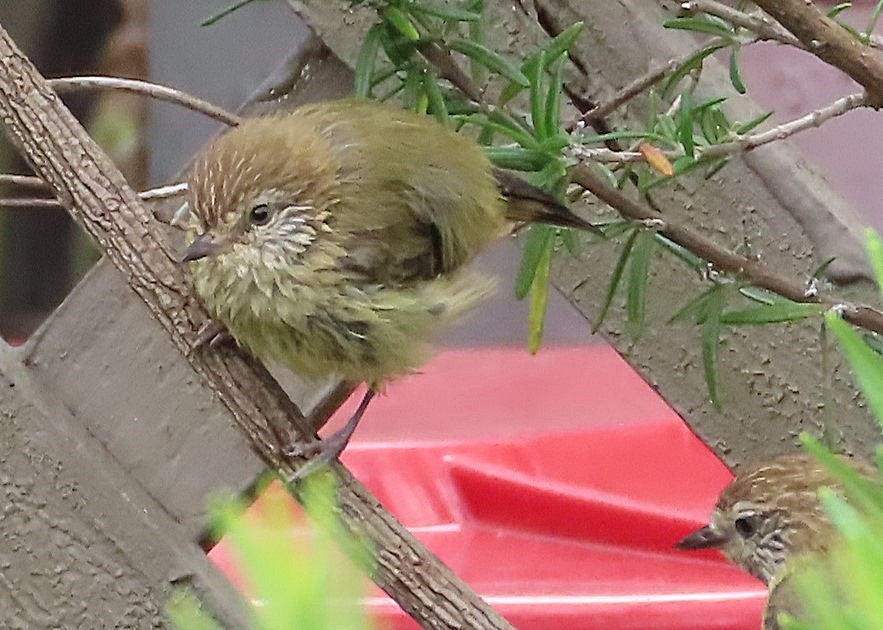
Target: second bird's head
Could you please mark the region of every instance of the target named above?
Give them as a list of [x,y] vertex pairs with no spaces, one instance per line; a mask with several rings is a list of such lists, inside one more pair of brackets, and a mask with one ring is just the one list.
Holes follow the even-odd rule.
[[[838,487],[829,473],[812,456],[800,454],[782,456],[768,462],[752,466],[740,472],[722,493],[714,509],[709,523],[681,540],[676,546],[681,549],[719,548],[731,562],[768,584],[792,556],[825,551],[835,539],[834,529],[818,497],[819,487]],[[863,472],[866,467],[865,463],[853,462]]]

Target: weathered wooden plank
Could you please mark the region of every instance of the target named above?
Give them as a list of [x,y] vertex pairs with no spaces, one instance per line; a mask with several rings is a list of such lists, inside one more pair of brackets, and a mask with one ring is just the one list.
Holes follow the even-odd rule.
[[0,350],[0,487],[3,505],[0,526],[0,626],[7,628],[35,628],[164,627],[162,610],[175,586],[191,586],[228,628],[247,628],[247,619],[242,600],[166,510],[136,484],[127,483],[129,473],[98,443],[69,408],[22,365],[21,354],[3,346]]

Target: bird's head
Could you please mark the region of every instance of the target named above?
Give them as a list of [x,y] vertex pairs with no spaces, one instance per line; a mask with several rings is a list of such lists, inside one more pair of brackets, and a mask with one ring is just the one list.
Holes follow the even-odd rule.
[[768,584],[791,556],[827,550],[834,537],[833,527],[818,498],[818,489],[823,486],[836,488],[837,484],[823,467],[810,455],[783,455],[766,463],[750,467],[740,473],[722,493],[714,509],[709,523],[681,540],[676,546],[681,549],[719,548],[730,561]]
[[205,259],[241,270],[274,269],[294,263],[308,251],[323,231],[328,231],[329,209],[336,203],[337,166],[323,137],[290,115],[247,120],[215,141],[197,157],[188,181],[190,196],[190,229],[192,240],[182,259],[187,262]]

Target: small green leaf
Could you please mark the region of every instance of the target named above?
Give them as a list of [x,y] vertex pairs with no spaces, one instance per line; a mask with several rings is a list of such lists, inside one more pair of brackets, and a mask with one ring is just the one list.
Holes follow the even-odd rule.
[[448,113],[444,97],[439,88],[436,75],[432,72],[426,72],[422,79],[422,85],[428,100],[429,108],[436,120],[447,127],[448,121]]
[[584,24],[582,21],[578,21],[554,37],[545,48],[545,57],[547,65],[553,63],[561,56],[567,52],[583,30]]
[[697,52],[688,59],[676,70],[672,74],[666,82],[662,91],[663,98],[668,98],[673,90],[687,74],[700,67],[705,58],[717,51],[728,46],[729,42],[721,42],[711,45]]
[[566,135],[553,133],[539,144],[540,149],[556,157],[560,155],[561,150],[570,145],[569,139]]
[[368,98],[373,84],[374,68],[381,44],[381,40],[384,28],[382,24],[375,24],[368,32],[360,49],[354,73],[355,77],[355,87],[354,92],[356,97],[361,98]]
[[804,319],[821,315],[825,309],[821,304],[789,302],[766,305],[745,309],[725,312],[721,315],[720,322],[727,325],[752,325],[798,321]]
[[543,82],[544,76],[544,51],[540,51],[523,64],[522,69],[530,84],[529,96],[530,100],[531,121],[537,138],[541,141],[548,137],[546,125]]
[[715,97],[694,105],[693,108],[694,111],[704,111],[710,109],[717,108],[728,100],[727,97]]
[[525,89],[525,87],[517,83],[510,81],[503,89],[500,94],[498,101],[500,107],[504,106]]
[[461,118],[466,122],[487,129],[505,136],[516,142],[525,148],[532,149],[539,149],[539,145],[534,138],[519,127],[514,125],[508,124],[498,119],[489,119],[482,114],[475,114]]
[[394,6],[388,5],[383,11],[384,20],[409,41],[414,42],[420,40],[420,34],[411,19],[400,9]]
[[810,434],[803,432],[799,436],[804,448],[820,462],[842,486],[847,497],[858,507],[877,518],[883,518],[883,491],[878,487],[873,486],[866,478],[844,460],[833,453]]
[[712,294],[718,289],[718,285],[714,285],[690,301],[670,318],[667,323],[672,324],[680,321],[691,320],[698,324],[704,322],[706,314],[707,304]]
[[706,261],[688,250],[682,246],[669,239],[659,232],[655,232],[655,237],[657,241],[670,252],[694,269],[703,269],[706,265]]
[[627,321],[632,330],[632,334],[635,338],[639,337],[644,326],[646,306],[646,289],[648,281],[650,262],[655,246],[654,232],[642,228],[635,241],[630,261],[626,304],[627,316]]
[[825,273],[832,263],[836,260],[836,256],[832,256],[822,263],[811,275],[811,279],[818,279],[822,278]]
[[421,2],[412,2],[409,6],[409,10],[440,18],[447,21],[468,22],[478,22],[481,18],[481,13],[447,6],[437,6],[432,4]]
[[[560,100],[563,90],[563,80],[562,75],[564,64],[562,59],[550,66],[552,76],[548,87],[544,111],[545,122],[544,126],[548,136],[552,136],[558,132],[560,124],[559,116],[560,112]],[[565,138],[566,145],[569,144],[569,140]]]
[[621,219],[610,219],[594,224],[602,231],[602,236],[605,240],[609,240],[623,234],[631,229],[634,229],[634,223],[620,218]]
[[545,316],[548,300],[552,248],[551,244],[544,251],[538,263],[530,290],[529,335],[529,350],[533,355],[538,351],[542,338]]
[[746,94],[747,89],[741,77],[739,57],[740,47],[735,45],[731,49],[729,64],[729,76],[731,83],[736,91],[740,94]]
[[876,27],[876,24],[881,14],[881,10],[883,10],[883,2],[878,1],[875,6],[866,28],[864,34],[868,37],[873,33]]
[[422,79],[423,71],[410,65],[407,70],[404,82],[403,99],[402,97],[404,107],[421,114],[421,101],[425,101],[422,88]]
[[[468,23],[468,39],[482,44],[486,44],[485,29],[485,21],[482,19]],[[486,67],[470,59],[470,74],[476,85],[486,85],[488,81],[488,72]],[[482,3],[480,9],[482,13],[485,5]],[[446,38],[453,35],[447,34]]]
[[616,176],[612,170],[604,164],[598,163],[590,163],[590,167],[592,167],[595,173],[600,175],[611,188],[617,188],[618,184]]
[[472,59],[520,86],[527,88],[530,84],[526,76],[514,65],[501,55],[478,43],[465,39],[455,39],[447,43],[450,48]]
[[[851,2],[845,2],[834,5],[826,12],[826,16],[831,19],[835,18],[842,12],[847,9],[851,8],[852,4]],[[872,29],[866,32],[872,32]]]
[[729,129],[725,128],[721,128],[718,124],[717,118],[714,114],[712,109],[706,108],[702,110],[698,120],[700,129],[704,138],[708,144],[716,144],[722,140],[728,133]]
[[739,288],[739,293],[745,297],[756,302],[769,305],[787,303],[791,301],[780,295],[765,289],[748,285]]
[[826,322],[829,328],[836,335],[869,404],[878,422],[883,429],[883,389],[880,385],[883,381],[883,358],[867,345],[855,331],[834,311],[829,311],[826,315]]
[[678,127],[671,115],[663,113],[658,116],[656,120],[656,127],[661,135],[675,146],[679,146],[678,137]]
[[749,132],[764,122],[772,116],[774,112],[773,111],[769,111],[754,118],[744,123],[737,123],[733,130],[736,134],[741,135]]
[[703,176],[706,180],[710,179],[728,164],[729,158],[724,157],[722,158],[718,158],[713,161]]
[[632,227],[632,231],[627,238],[623,246],[616,264],[611,274],[604,300],[601,306],[598,317],[592,328],[593,333],[597,332],[603,323],[617,290],[627,263],[629,259],[635,241],[640,231],[636,228]]
[[566,167],[561,159],[550,159],[544,168],[529,178],[530,183],[540,189],[552,193],[553,195],[563,191],[562,182],[566,187],[568,171]]
[[874,229],[867,229],[865,233],[865,246],[878,286],[879,290],[883,291],[883,241]]
[[695,158],[695,148],[693,134],[693,125],[692,96],[690,91],[686,90],[681,95],[680,105],[678,111],[678,138],[682,146],[687,157],[691,158]]
[[551,251],[554,239],[554,228],[546,225],[530,225],[524,244],[520,268],[517,276],[515,294],[519,300],[527,296],[536,276],[538,268],[544,256]]
[[485,152],[492,163],[501,168],[513,170],[532,172],[542,170],[548,162],[550,156],[544,152],[520,147],[503,147],[491,146],[485,148]]
[[704,15],[696,17],[675,18],[664,21],[663,26],[667,28],[685,30],[706,33],[719,36],[728,39],[732,39],[735,34],[731,26],[725,22]]
[[719,385],[719,358],[720,336],[720,318],[725,302],[723,289],[722,285],[716,285],[709,294],[705,306],[705,318],[702,325],[701,340],[703,366],[705,379],[711,401],[715,408],[721,409]]
[[883,338],[877,333],[869,331],[866,331],[861,334],[862,339],[869,347],[879,355],[883,355]]

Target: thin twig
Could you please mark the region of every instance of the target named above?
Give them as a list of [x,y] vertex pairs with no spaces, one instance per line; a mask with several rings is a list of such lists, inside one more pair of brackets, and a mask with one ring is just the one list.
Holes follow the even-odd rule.
[[[762,132],[737,136],[729,141],[714,145],[694,148],[698,157],[718,157],[743,153],[772,142],[783,140],[805,130],[818,127],[829,120],[866,105],[866,93],[856,93],[839,99],[828,105],[797,118]],[[645,155],[636,151],[613,151],[607,148],[592,148],[574,144],[569,149],[572,155],[597,162],[612,163],[621,163],[646,161]],[[676,159],[684,155],[683,150],[661,151],[669,159]],[[592,141],[590,136],[587,141]]]
[[205,115],[229,126],[238,126],[241,118],[209,102],[177,89],[146,81],[105,76],[83,76],[48,79],[49,84],[60,93],[69,92],[82,89],[109,89],[129,92],[150,97],[158,100],[176,104]]
[[844,319],[859,327],[883,334],[883,313],[867,305],[853,303],[837,296],[816,294],[807,291],[805,284],[792,282],[776,274],[771,268],[757,260],[732,253],[717,246],[713,241],[666,217],[660,213],[633,200],[618,190],[608,185],[585,165],[579,164],[571,172],[573,181],[621,213],[624,217],[642,222],[653,221],[654,229],[667,238],[707,261],[718,270],[734,274],[746,280],[752,285],[766,289],[796,302],[821,304],[830,308],[841,305]]
[[[809,49],[786,29],[763,13],[744,13],[715,0],[689,0],[680,4],[682,12],[690,14],[702,12],[722,18],[735,25],[742,27],[758,36],[758,40],[775,41],[804,50]],[[883,48],[883,37],[871,33],[868,38],[868,43],[872,48],[879,49]]]
[[63,205],[55,199],[43,198],[16,198],[0,198],[0,208],[14,209],[19,208],[50,209],[64,209]]
[[867,93],[856,93],[841,98],[826,106],[813,111],[801,117],[756,134],[740,136],[732,141],[697,149],[697,153],[702,156],[716,156],[749,151],[760,146],[776,141],[782,140],[807,129],[816,128],[828,121],[858,108],[867,106]]
[[34,176],[11,174],[0,174],[0,185],[6,185],[25,188],[48,189],[47,185],[41,178]]
[[692,14],[701,12],[721,18],[732,24],[743,28],[756,35],[759,40],[775,41],[802,49],[806,48],[799,40],[773,20],[762,14],[749,14],[713,0],[689,0],[678,5],[683,13]]
[[446,79],[464,94],[478,104],[483,103],[482,90],[456,63],[448,51],[435,42],[431,42],[417,48],[422,56],[437,69],[441,77]]
[[[591,125],[593,121],[602,119],[661,80],[695,55],[697,51],[694,50],[680,57],[671,60],[649,71],[644,75],[636,79],[621,89],[608,100],[598,104],[594,107],[581,115],[573,122],[569,123],[566,127],[567,132],[573,131],[581,125]],[[706,48],[708,44],[704,44],[702,48]]]
[[[0,198],[0,208],[21,208],[25,207],[54,209],[66,207],[56,199],[44,198]],[[177,183],[150,189],[137,194],[142,201],[156,201],[170,198],[187,193],[187,183]],[[29,183],[20,185],[27,185],[37,188],[42,188],[49,191],[49,187],[41,179],[34,177],[28,177]],[[4,179],[12,177],[18,178],[27,176],[16,176],[0,175]]]

